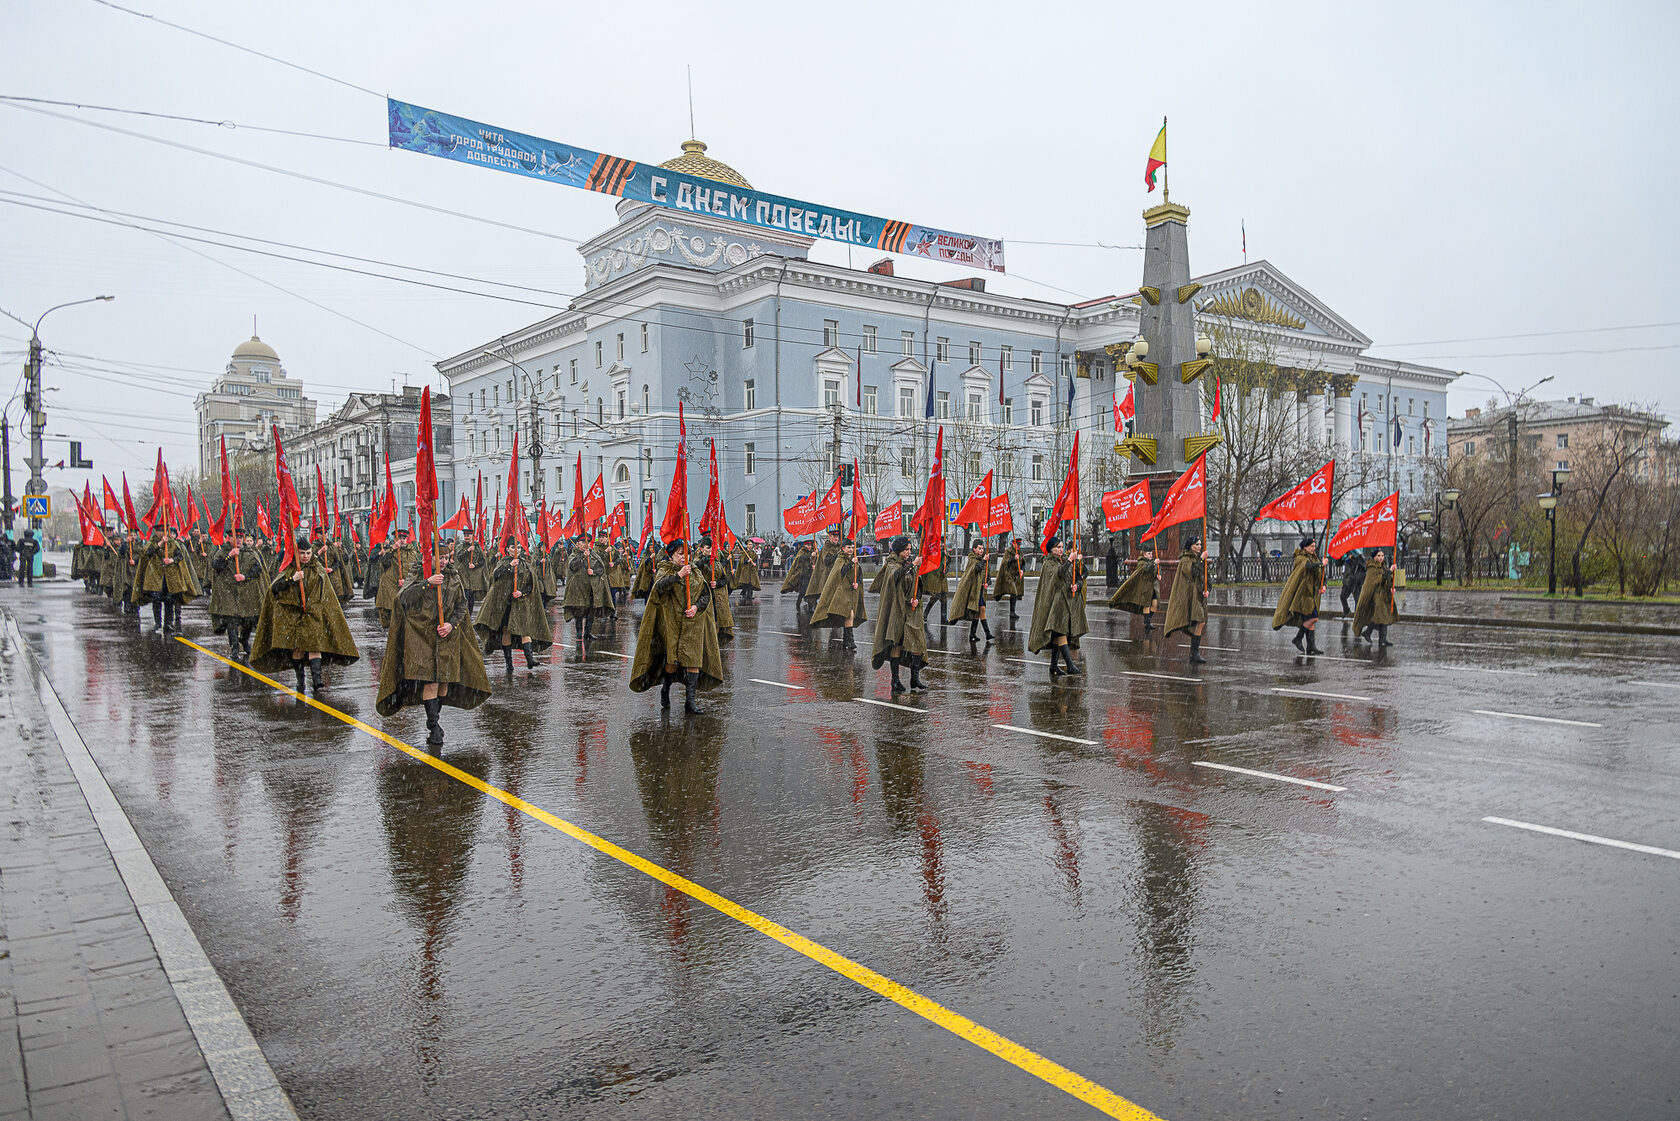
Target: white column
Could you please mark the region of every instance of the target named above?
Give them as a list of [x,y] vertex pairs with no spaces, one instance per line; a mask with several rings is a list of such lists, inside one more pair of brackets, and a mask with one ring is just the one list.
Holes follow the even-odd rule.
[[1354,417],[1351,395],[1355,379],[1339,374],[1333,382],[1334,400],[1334,434],[1336,456],[1344,458],[1351,455],[1354,443]]

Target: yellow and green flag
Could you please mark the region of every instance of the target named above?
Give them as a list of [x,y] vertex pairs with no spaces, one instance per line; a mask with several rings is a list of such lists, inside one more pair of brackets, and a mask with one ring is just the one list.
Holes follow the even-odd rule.
[[1145,173],[1145,181],[1148,189],[1151,193],[1156,187],[1156,171],[1165,166],[1167,158],[1166,149],[1166,122],[1164,118],[1162,127],[1150,150]]

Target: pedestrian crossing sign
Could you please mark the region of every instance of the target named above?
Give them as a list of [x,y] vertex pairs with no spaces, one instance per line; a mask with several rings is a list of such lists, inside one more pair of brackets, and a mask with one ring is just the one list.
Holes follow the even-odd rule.
[[51,518],[50,497],[45,495],[25,495],[25,516],[32,518]]

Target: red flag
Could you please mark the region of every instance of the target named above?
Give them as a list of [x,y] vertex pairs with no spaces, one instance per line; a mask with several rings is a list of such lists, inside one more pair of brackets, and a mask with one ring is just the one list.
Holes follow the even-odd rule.
[[1221,381],[1215,376],[1214,383],[1215,390],[1213,404],[1210,416],[1210,423],[1217,423],[1221,414]]
[[191,485],[189,480],[186,489],[186,500],[185,504],[187,515],[186,523],[188,528],[196,525],[199,518],[199,512],[197,503],[194,497]]
[[998,496],[992,501],[990,518],[984,530],[984,536],[993,536],[1013,532],[1013,521],[1007,492]]
[[232,529],[238,534],[243,531],[242,481],[237,478],[234,481],[234,513]]
[[719,517],[715,539],[719,552],[726,554],[734,548],[738,540],[736,536],[728,525],[725,517]]
[[1331,559],[1338,559],[1355,548],[1385,546],[1393,549],[1397,542],[1398,490],[1362,513],[1342,522],[1328,543],[1327,554]]
[[293,475],[286,458],[277,424],[271,425],[275,446],[276,473],[279,502],[279,530],[284,536],[281,566],[282,571],[295,560],[295,534],[301,522],[302,513],[301,504],[294,484]]
[[233,487],[225,443],[225,436],[221,436],[219,445],[220,449],[220,488],[221,498],[224,514],[232,498]]
[[614,542],[620,537],[628,534],[628,502],[621,502],[616,506],[607,523],[609,535],[609,543]]
[[686,478],[686,428],[683,416],[683,404],[679,399],[679,441],[672,482],[660,530],[661,542],[668,543],[684,536],[687,531],[688,512]]
[[501,533],[498,542],[498,551],[505,554],[508,542],[517,530],[515,512],[522,512],[522,507],[519,497],[519,434],[516,428],[514,433],[507,486],[507,496],[505,504],[506,514],[502,522]]
[[973,524],[984,533],[991,520],[992,512],[992,496],[993,472],[989,471],[981,482],[976,488],[971,496],[962,506],[952,521],[953,525]]
[[1141,539],[1145,541],[1153,538],[1169,526],[1205,517],[1206,511],[1206,469],[1205,452],[1173,483],[1158,512]]
[[[491,536],[497,540],[498,544],[498,551],[500,551],[502,538],[501,533],[502,513],[499,495],[497,501],[493,514],[493,523]],[[500,480],[498,480],[498,491],[500,486]]]
[[478,471],[477,475],[474,526],[474,530],[478,546],[483,549],[485,543],[485,522],[483,498],[483,482],[482,471]]
[[854,468],[852,494],[853,504],[852,517],[847,537],[854,541],[859,540],[865,527],[869,525],[867,510],[867,503],[857,482],[861,480],[861,472],[857,461],[854,457]]
[[103,494],[103,508],[118,516],[119,522],[123,520],[123,509],[108,481],[107,477],[102,476]]
[[813,516],[810,532],[815,532],[832,525],[841,525],[844,520],[841,479],[837,477],[829,489],[814,507]]
[[342,537],[342,522],[340,517],[339,500],[339,487],[336,479],[332,491],[332,536],[336,541]]
[[936,450],[924,499],[913,524],[920,532],[922,544],[918,575],[934,571],[943,563],[942,551],[945,522],[945,491],[942,465],[943,429],[941,425],[936,436]]
[[257,521],[258,529],[264,538],[269,538],[273,536],[272,527],[269,520],[267,506],[259,504],[258,508]]
[[882,541],[903,532],[903,524],[902,501],[897,501],[878,512],[874,521],[872,532],[877,541]]
[[472,519],[467,500],[463,495],[460,501],[460,509],[456,514],[438,527],[439,530],[471,531],[472,525]]
[[701,534],[709,534],[722,516],[722,505],[714,440],[708,440],[709,448],[709,488],[705,506],[697,527]]
[[816,496],[814,492],[797,501],[793,507],[784,510],[784,525],[790,536],[799,537],[814,531]]
[[126,479],[126,472],[122,474],[123,494],[123,505],[122,512],[125,518],[129,532],[134,533],[139,531],[140,523],[136,516],[129,488]]
[[655,526],[653,515],[653,498],[651,494],[647,496],[645,516],[638,545],[638,554],[645,550],[649,537],[655,532]]
[[368,529],[370,549],[384,542],[389,535],[395,518],[395,498],[390,469],[389,453],[385,457],[385,473],[386,483],[384,495],[374,500]]
[[317,479],[317,488],[314,507],[312,514],[312,527],[318,526],[323,534],[330,529],[327,514],[327,494],[321,467],[318,463],[315,468]]
[[1279,520],[1286,521],[1327,520],[1330,516],[1335,460],[1331,460],[1311,476],[1260,510],[1256,516],[1257,520]]
[[436,534],[436,504],[439,494],[433,447],[433,428],[429,385],[422,388],[420,412],[417,429],[415,484],[422,558],[422,575],[428,578],[433,574],[435,562],[434,545]]
[[1117,400],[1114,406],[1114,426],[1117,433],[1123,432],[1125,422],[1135,419],[1135,400],[1134,395],[1135,385],[1129,382],[1127,394],[1123,400]]
[[1079,433],[1075,431],[1068,471],[1046,523],[1042,551],[1049,552],[1049,540],[1058,532],[1062,521],[1079,521],[1078,492],[1078,467]]
[[585,529],[592,527],[605,518],[607,513],[604,494],[604,478],[599,473],[584,499],[582,510]]
[[1147,525],[1151,519],[1151,503],[1149,482],[1147,479],[1135,485],[1118,491],[1104,493],[1102,500],[1106,528],[1111,532],[1141,525]]

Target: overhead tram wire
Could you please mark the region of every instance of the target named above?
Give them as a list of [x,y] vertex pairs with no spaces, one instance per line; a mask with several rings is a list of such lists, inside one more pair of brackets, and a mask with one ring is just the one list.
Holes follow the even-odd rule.
[[388,148],[388,144],[362,139],[266,126],[242,124],[229,119],[219,120],[131,108],[116,107],[18,95],[0,95],[0,102],[17,102],[50,105],[94,111],[140,116],[156,119],[208,125],[232,131],[242,130],[337,142],[382,149]]
[[[409,341],[359,320],[354,317],[260,277],[228,262],[222,261],[191,246],[182,244],[172,236],[154,231],[144,231],[190,253],[210,261],[266,286],[274,289],[337,317],[418,351],[432,358],[437,357],[434,353]],[[95,206],[13,169],[5,169],[9,173],[46,190],[99,210]]]

